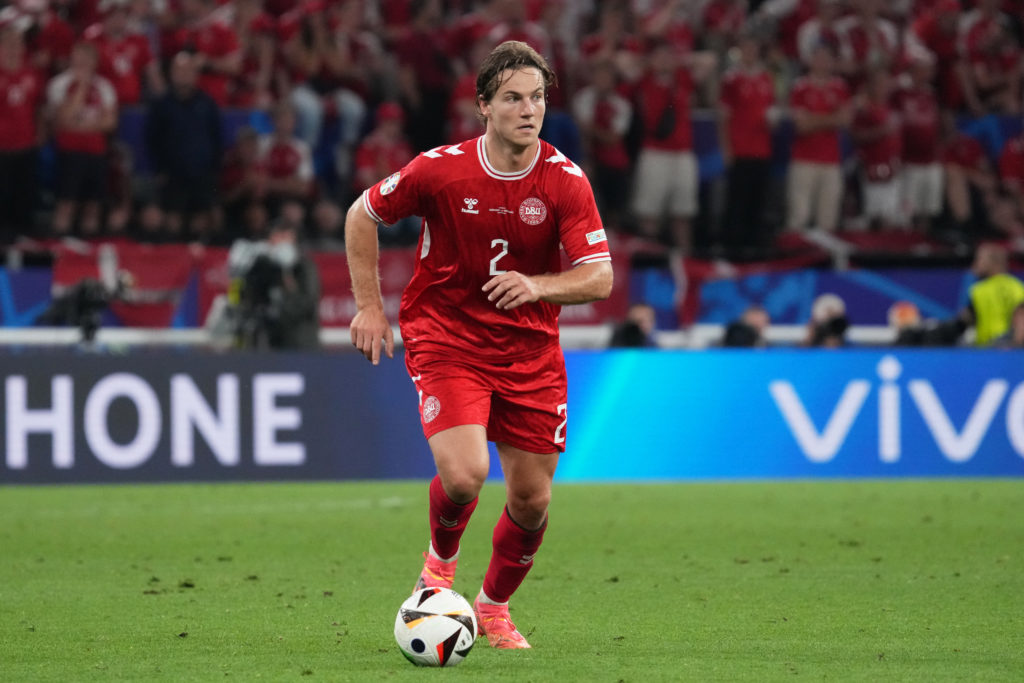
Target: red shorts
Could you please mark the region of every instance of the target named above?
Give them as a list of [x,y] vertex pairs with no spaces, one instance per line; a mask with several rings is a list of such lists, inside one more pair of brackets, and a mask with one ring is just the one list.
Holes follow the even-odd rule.
[[426,438],[448,428],[469,424],[479,424],[486,428],[488,441],[504,443],[529,452],[541,454],[564,451],[567,416],[567,380],[563,355],[559,345],[552,345],[551,349],[536,358],[504,363],[498,363],[455,357],[451,354],[429,351],[405,352],[407,369],[418,391],[421,422]]

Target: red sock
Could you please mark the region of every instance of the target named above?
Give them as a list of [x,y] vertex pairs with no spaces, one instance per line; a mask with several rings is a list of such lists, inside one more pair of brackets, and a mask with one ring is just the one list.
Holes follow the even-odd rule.
[[547,524],[547,519],[539,529],[531,531],[522,528],[512,520],[506,507],[495,527],[492,539],[493,550],[489,566],[484,579],[483,586],[484,593],[489,599],[499,603],[507,602],[522,582],[533,565],[533,558],[541,544]]
[[452,558],[458,552],[460,539],[478,502],[478,497],[464,504],[454,503],[444,490],[439,476],[435,476],[429,486],[429,518],[431,530],[431,540],[435,553],[442,559]]

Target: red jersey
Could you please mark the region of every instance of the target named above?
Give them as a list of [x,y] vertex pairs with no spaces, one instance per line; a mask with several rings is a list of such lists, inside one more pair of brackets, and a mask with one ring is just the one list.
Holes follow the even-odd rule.
[[900,167],[902,155],[902,132],[896,111],[886,103],[868,102],[857,110],[852,126],[854,131],[875,129],[881,127],[887,128],[885,134],[869,141],[858,143],[857,150],[862,168],[868,180],[874,182],[885,182],[893,179]]
[[448,122],[448,129],[446,139],[453,144],[479,135],[483,124],[474,115],[470,116],[462,112],[461,104],[476,102],[476,73],[467,73],[457,81],[450,95],[447,114]]
[[[833,114],[841,110],[850,100],[850,91],[842,79],[835,77],[820,81],[805,76],[795,80],[790,97],[790,104],[793,109],[801,109],[816,114]],[[840,133],[838,129],[825,129],[803,134],[795,134],[792,145],[791,154],[793,160],[816,163],[839,163],[841,159],[840,140]]]
[[1008,141],[1004,146],[1001,152],[998,164],[1000,177],[1004,186],[1019,194],[1024,188],[1024,136],[1019,136]]
[[296,178],[308,181],[313,180],[314,172],[311,153],[308,145],[302,140],[295,138],[285,141],[280,140],[270,134],[260,137],[259,144],[259,163],[270,179],[281,179]]
[[551,55],[551,40],[546,30],[537,23],[528,21],[514,24],[506,22],[501,22],[495,25],[486,37],[495,45],[508,40],[513,40],[523,42],[529,45],[542,55]]
[[694,82],[688,69],[679,69],[670,82],[661,82],[650,76],[646,77],[638,84],[637,95],[644,130],[643,147],[651,149],[673,151],[684,151],[692,149],[692,128],[690,103]]
[[[980,49],[972,53],[968,58],[970,69],[976,77],[993,76],[1012,72],[1020,60],[1021,54],[1017,46],[1011,42],[1002,42],[987,49]],[[991,89],[979,89],[982,96],[991,93]],[[1000,86],[996,86],[997,91]]]
[[67,16],[71,26],[75,28],[88,27],[102,20],[102,13],[99,8],[100,0],[77,0],[73,3],[68,3],[66,8]]
[[1008,24],[1008,18],[1001,14],[994,15],[987,15],[976,9],[963,14],[958,27],[960,43],[959,47],[963,55],[969,59],[973,60],[979,57],[979,54],[985,52],[987,45],[1001,28],[1006,28]]
[[958,35],[955,24],[944,23],[940,15],[928,13],[915,20],[911,28],[912,34],[926,48],[933,54],[936,60],[937,84],[940,100],[945,107],[959,109],[964,100],[963,90],[957,67],[959,59]]
[[359,145],[356,151],[354,162],[356,173],[357,190],[364,190],[366,186],[359,183],[360,172],[371,171],[377,171],[369,178],[379,178],[399,170],[413,157],[413,150],[405,140],[391,140],[381,135],[370,133]]
[[694,45],[694,34],[687,15],[677,10],[659,30],[654,30],[655,23],[660,17],[662,12],[659,8],[649,12],[642,22],[644,33],[665,40],[678,54],[687,54],[693,51]]
[[451,77],[449,60],[445,56],[444,46],[438,43],[436,36],[428,32],[410,30],[404,33],[401,39],[397,41],[393,47],[393,51],[400,65],[409,69],[415,74],[418,86],[430,91],[444,91],[450,87]]
[[[237,36],[233,28],[218,21],[207,21],[195,26],[179,28],[170,35],[163,38],[162,47],[165,57],[170,57],[183,50],[192,50],[210,58],[222,58],[239,51],[241,47]],[[199,76],[199,87],[213,98],[218,105],[225,106],[228,102],[230,76],[210,70],[204,70]]]
[[771,157],[771,128],[768,118],[768,111],[774,102],[774,85],[771,75],[765,70],[760,68],[752,71],[737,68],[729,71],[724,76],[720,92],[720,103],[729,113],[727,131],[732,153],[735,157],[765,159]]
[[76,40],[76,34],[73,28],[53,11],[48,11],[39,19],[35,29],[28,33],[26,43],[26,53],[37,67],[45,69],[52,73],[55,68],[59,67],[68,60],[73,46]]
[[462,15],[448,30],[442,41],[437,39],[442,37],[436,36],[433,44],[441,46],[452,59],[466,59],[470,56],[473,46],[483,39],[487,37],[497,24],[496,20],[487,17],[483,12],[477,11]]
[[589,182],[579,167],[542,139],[534,159],[525,170],[511,174],[496,171],[487,159],[483,136],[451,146],[442,146],[419,155],[405,167],[362,193],[363,205],[372,218],[389,225],[409,215],[423,216],[416,269],[402,296],[399,320],[404,344],[411,350],[442,350],[490,360],[514,360],[535,357],[558,342],[559,306],[541,301],[502,311],[489,301],[481,287],[496,274],[513,270],[529,275],[561,271],[560,244],[573,266],[611,260],[608,245]]
[[8,152],[25,150],[37,145],[37,136],[36,113],[42,97],[43,88],[41,76],[34,69],[24,67],[11,71],[0,69],[0,151]]
[[912,35],[934,54],[939,65],[948,60],[955,60],[959,53],[957,28],[955,24],[944,23],[942,16],[931,13],[926,13],[915,19],[910,28]]
[[104,34],[102,24],[95,24],[84,31],[83,38],[96,46],[99,57],[98,72],[112,83],[120,105],[138,104],[141,100],[142,88],[142,75],[146,67],[152,61],[152,57],[148,39],[142,34],[129,34],[116,39]]
[[703,10],[703,25],[705,29],[730,35],[735,35],[741,31],[747,19],[747,9],[745,1],[739,3],[734,0],[710,0]]
[[909,164],[930,164],[937,160],[939,151],[936,142],[940,137],[941,129],[940,111],[935,94],[930,87],[909,87],[897,92],[895,99],[896,106],[901,115],[902,123],[903,149],[904,160]]
[[597,165],[607,168],[628,171],[631,161],[624,141],[632,118],[632,108],[629,102],[616,92],[601,93],[591,85],[578,91],[573,103],[573,115],[584,126],[584,132],[596,133],[600,132],[605,135],[595,135],[591,143],[590,154]]
[[[92,154],[104,154],[107,149],[107,134],[102,132],[83,132],[58,128],[53,132],[57,150],[80,152]],[[81,118],[89,120],[99,120],[107,109],[116,109],[117,101],[113,86],[104,78],[97,75],[86,86],[88,90],[85,95]],[[65,72],[51,79],[47,87],[47,104],[55,112],[81,85],[70,72]]]
[[878,19],[872,24],[865,23],[859,16],[849,16],[837,21],[837,28],[841,42],[840,47],[842,57],[854,61],[861,71],[893,64],[897,56],[899,44],[898,32],[892,23],[884,19]]
[[628,34],[624,34],[613,40],[601,33],[595,33],[584,37],[579,46],[581,55],[585,57],[590,58],[607,53],[609,55],[624,52],[639,56],[644,54],[643,44],[641,40],[635,36]]
[[797,54],[799,59],[806,64],[810,64],[813,51],[818,47],[823,45],[832,49],[836,55],[840,53],[842,40],[835,24],[825,25],[819,18],[814,18],[805,22],[800,28],[796,36]]
[[791,58],[798,57],[797,42],[797,35],[802,25],[816,16],[818,0],[796,0],[795,5],[783,16],[779,19],[778,34],[778,41],[784,53]]
[[945,146],[942,153],[942,159],[944,163],[958,166],[969,170],[984,171],[988,170],[987,159],[984,148],[978,140],[966,134],[959,134]]

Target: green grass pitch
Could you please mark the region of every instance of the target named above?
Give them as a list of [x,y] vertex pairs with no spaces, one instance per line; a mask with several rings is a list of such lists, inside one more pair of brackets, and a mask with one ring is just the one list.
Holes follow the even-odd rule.
[[[0,681],[439,681],[674,681],[859,680],[863,681],[1024,680],[1024,483],[1012,480],[944,480],[616,485],[557,485],[545,544],[527,581],[513,600],[512,615],[535,649],[500,653],[479,642],[460,667],[443,671],[413,668],[399,653],[392,636],[395,613],[415,581],[427,541],[425,482],[369,483],[0,487]],[[488,484],[465,540],[455,588],[472,599],[479,587],[488,557],[491,529],[502,504],[502,488]]]

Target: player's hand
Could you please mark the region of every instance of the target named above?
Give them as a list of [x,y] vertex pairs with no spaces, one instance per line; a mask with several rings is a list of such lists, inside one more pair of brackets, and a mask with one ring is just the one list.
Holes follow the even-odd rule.
[[394,348],[394,338],[392,329],[382,309],[376,306],[372,306],[358,310],[350,326],[350,335],[353,346],[375,365],[379,365],[382,342],[387,358],[393,358]]
[[540,288],[534,279],[515,271],[509,271],[495,276],[485,283],[482,289],[488,296],[488,300],[495,303],[496,308],[503,310],[512,310],[523,304],[539,301],[541,294]]

